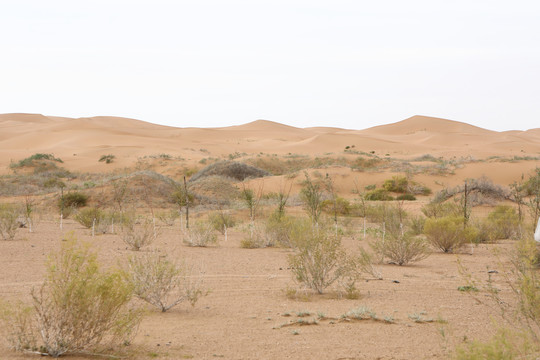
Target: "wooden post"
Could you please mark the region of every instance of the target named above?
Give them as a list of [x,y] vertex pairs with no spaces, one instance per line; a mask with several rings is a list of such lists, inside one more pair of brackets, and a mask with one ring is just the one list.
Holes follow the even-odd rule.
[[184,175],[183,179],[184,185],[184,189],[186,212],[186,229],[189,229],[189,196],[188,192],[187,187],[186,177]]

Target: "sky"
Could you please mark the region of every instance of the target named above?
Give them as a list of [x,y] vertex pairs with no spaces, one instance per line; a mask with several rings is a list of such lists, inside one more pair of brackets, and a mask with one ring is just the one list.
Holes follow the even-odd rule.
[[498,131],[540,128],[540,1],[460,0],[354,0],[176,0],[129,1],[119,0],[0,0],[0,113],[19,112],[71,117],[106,115],[128,117],[176,127],[212,127],[236,125],[264,119],[299,127],[324,126],[358,129],[396,122],[417,114],[451,119]]

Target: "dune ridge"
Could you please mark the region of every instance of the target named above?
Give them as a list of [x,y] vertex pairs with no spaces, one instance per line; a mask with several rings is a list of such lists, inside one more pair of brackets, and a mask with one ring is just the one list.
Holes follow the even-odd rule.
[[53,153],[67,159],[66,165],[79,170],[92,170],[95,166],[95,159],[105,153],[115,154],[119,160],[117,166],[126,166],[136,161],[137,157],[154,154],[167,153],[176,156],[186,156],[194,162],[210,155],[218,157],[237,152],[250,154],[269,153],[281,154],[296,153],[315,155],[343,153],[345,147],[349,146],[359,152],[374,152],[380,156],[409,157],[430,154],[434,156],[453,157],[473,155],[477,157],[504,156],[538,156],[540,152],[540,129],[498,132],[451,120],[418,115],[390,124],[377,126],[361,130],[355,130],[325,127],[299,128],[266,120],[258,120],[242,125],[215,128],[175,127],[153,124],[139,120],[120,117],[102,116],[78,118],[70,118],[30,114],[0,114],[0,167],[6,168],[11,160],[25,157],[37,152]]

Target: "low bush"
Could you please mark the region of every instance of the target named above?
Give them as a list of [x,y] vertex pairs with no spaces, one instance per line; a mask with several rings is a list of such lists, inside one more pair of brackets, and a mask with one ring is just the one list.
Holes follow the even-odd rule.
[[341,197],[336,197],[335,202],[331,200],[326,200],[322,201],[322,209],[325,213],[334,214],[334,213],[339,216],[346,216],[350,215],[354,208],[348,200]]
[[393,197],[389,195],[387,191],[384,189],[376,189],[374,190],[368,191],[365,195],[365,200],[374,201],[388,201],[393,200]]
[[226,230],[235,226],[235,221],[233,217],[229,213],[222,211],[217,211],[219,212],[214,212],[209,215],[209,221],[212,225],[213,229],[219,232],[223,235],[225,234]]
[[516,210],[512,207],[507,205],[498,205],[493,211],[488,214],[487,222],[493,226],[494,236],[497,239],[507,239],[514,238],[519,235],[519,228],[520,224],[519,217]]
[[63,197],[59,198],[57,205],[59,210],[63,212],[64,218],[67,218],[71,213],[73,209],[77,209],[83,207],[87,205],[89,198],[86,194],[79,192],[69,192],[63,195]]
[[320,294],[335,282],[340,279],[347,280],[348,287],[353,288],[358,274],[355,262],[348,257],[342,246],[340,237],[336,236],[335,232],[321,225],[316,227],[312,226],[309,222],[303,221],[294,230],[292,236],[292,242],[294,247],[295,253],[289,256],[288,261],[294,277],[297,282],[304,285]]
[[19,209],[15,205],[6,203],[2,203],[0,206],[0,237],[4,240],[12,240],[15,238],[16,232],[19,227],[18,216],[19,218],[20,213]]
[[92,228],[93,225],[97,225],[105,219],[105,212],[97,208],[86,208],[79,210],[75,216],[75,220],[85,227],[88,228]]
[[175,222],[176,219],[180,217],[180,214],[178,210],[174,209],[169,209],[171,210],[166,210],[157,212],[156,215],[157,219],[158,219],[164,224],[168,226],[173,226]]
[[437,218],[449,216],[457,216],[461,215],[461,210],[458,204],[454,202],[431,202],[431,203],[424,205],[421,210],[424,215],[429,218]]
[[141,225],[137,225],[134,218],[126,218],[122,226],[122,240],[129,246],[131,250],[138,251],[142,248],[147,246],[154,242],[157,238],[158,234],[157,230],[153,221],[148,220],[144,220]]
[[47,265],[47,278],[38,291],[32,291],[32,307],[21,307],[10,312],[11,316],[5,318],[4,328],[9,334],[7,338],[15,350],[35,352],[53,357],[71,354],[86,354],[110,352],[117,345],[128,342],[134,335],[141,318],[141,311],[127,307],[132,296],[133,286],[124,280],[120,272],[101,272],[96,254],[91,252],[87,246],[83,246],[72,238],[63,244],[59,252],[52,255]]
[[192,271],[184,264],[179,264],[169,259],[165,256],[154,254],[146,254],[140,257],[130,257],[123,273],[124,277],[133,287],[135,295],[142,300],[156,307],[164,312],[179,304],[184,301],[188,301],[193,306],[205,293],[202,289],[200,277],[194,277]]
[[205,247],[209,245],[217,243],[217,237],[211,224],[207,222],[198,221],[191,225],[187,232],[183,242],[189,246],[200,247]]
[[109,164],[113,162],[116,157],[115,155],[109,154],[107,155],[102,155],[98,161],[101,162],[106,162],[104,163]]
[[402,194],[398,196],[397,195],[396,200],[412,201],[415,201],[416,199],[416,197],[414,195],[410,194]]
[[424,233],[431,244],[435,247],[446,253],[453,252],[459,249],[467,243],[474,242],[477,235],[477,230],[472,227],[464,227],[463,222],[463,218],[459,217],[446,216],[441,218],[427,218],[424,227]]
[[430,252],[429,245],[423,237],[419,236],[415,236],[410,233],[405,233],[396,235],[390,234],[383,239],[379,239],[372,244],[373,250],[383,258],[387,258],[390,263],[396,264],[401,266],[404,265],[422,260],[429,256]]

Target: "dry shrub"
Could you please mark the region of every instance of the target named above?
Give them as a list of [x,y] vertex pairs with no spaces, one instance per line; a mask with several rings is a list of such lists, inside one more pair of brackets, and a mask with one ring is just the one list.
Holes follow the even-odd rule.
[[179,264],[162,256],[155,254],[146,254],[140,257],[129,257],[127,267],[124,271],[124,278],[133,286],[135,295],[164,312],[184,301],[188,301],[193,307],[200,297],[206,294],[202,289],[201,280],[200,276],[194,278],[192,269],[183,263]]
[[341,238],[332,230],[324,226],[313,226],[307,221],[297,223],[292,234],[292,242],[294,247],[295,253],[289,256],[288,260],[294,277],[297,282],[304,285],[320,294],[337,280],[341,280],[348,285],[351,289],[355,289],[354,285],[358,278],[357,263],[350,257],[346,253],[341,244]]
[[157,219],[158,219],[164,224],[168,226],[173,226],[175,222],[176,219],[180,217],[180,214],[178,210],[174,209],[169,209],[171,210],[166,210],[157,212],[156,215]]
[[257,178],[272,175],[264,170],[243,163],[232,161],[221,161],[213,164],[209,165],[191,177],[190,181],[196,181],[201,178],[216,175],[235,179],[239,181],[242,181],[249,178]]
[[459,206],[459,205],[454,202],[432,202],[423,206],[421,210],[424,215],[429,218],[438,218],[448,216],[459,216],[462,211]]
[[506,205],[499,205],[491,212],[488,215],[487,221],[493,226],[495,234],[495,239],[508,239],[516,237],[519,233],[519,228],[520,224],[519,217],[516,211],[513,207]]
[[0,205],[0,235],[3,240],[12,240],[15,238],[16,232],[19,226],[18,219],[19,215],[19,211],[16,206],[12,204],[5,203]]
[[134,217],[127,217],[122,227],[122,240],[129,246],[131,250],[137,251],[144,247],[149,245],[156,240],[158,235],[158,231],[153,221],[147,219],[142,221],[143,224],[137,225]]
[[128,303],[131,298],[133,289],[129,283],[124,280],[119,272],[104,272],[100,270],[96,254],[91,252],[88,247],[80,244],[73,238],[64,243],[59,252],[51,256],[47,265],[47,278],[38,291],[32,291],[32,309],[20,308],[12,312],[13,316],[9,317],[5,327],[10,335],[11,345],[14,349],[19,350],[36,352],[53,357],[69,354],[109,351],[115,346],[129,341],[134,334],[141,319],[141,311],[128,309]]
[[198,221],[193,224],[187,231],[186,235],[183,242],[189,246],[200,247],[205,247],[209,245],[217,243],[217,237],[211,224],[207,222]]

